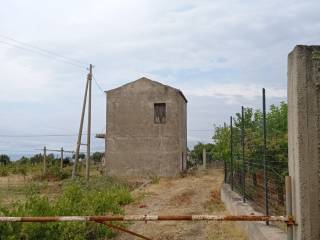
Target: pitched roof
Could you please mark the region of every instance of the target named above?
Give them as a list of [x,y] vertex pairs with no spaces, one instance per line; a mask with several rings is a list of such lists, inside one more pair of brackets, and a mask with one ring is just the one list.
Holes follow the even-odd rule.
[[116,88],[106,91],[105,91],[106,93],[118,90],[119,89],[130,85],[135,84],[138,82],[143,81],[147,81],[157,85],[164,86],[169,88],[175,91],[180,94],[183,99],[184,99],[186,103],[188,102],[185,96],[180,89],[175,88],[167,85],[165,85],[161,83],[150,79],[145,77],[142,77],[134,81],[128,83]]

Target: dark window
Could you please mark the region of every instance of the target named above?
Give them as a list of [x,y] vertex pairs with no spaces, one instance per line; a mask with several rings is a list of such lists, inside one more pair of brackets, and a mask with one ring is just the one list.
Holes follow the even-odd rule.
[[154,103],[154,123],[164,124],[166,121],[166,104],[164,103]]

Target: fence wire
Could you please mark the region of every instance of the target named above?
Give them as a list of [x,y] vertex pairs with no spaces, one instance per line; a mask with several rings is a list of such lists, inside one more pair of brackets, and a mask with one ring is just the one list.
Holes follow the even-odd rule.
[[[288,175],[288,161],[287,128],[286,117],[281,121],[272,118],[278,113],[272,111],[276,108],[272,107],[265,117],[261,111],[259,116],[250,109],[244,109],[243,114],[237,114],[235,118],[231,118],[229,129],[230,145],[229,158],[225,160],[225,182],[231,185],[232,189],[237,192],[243,197],[243,201],[250,201],[251,205],[258,211],[262,212],[267,215],[285,215],[285,176]],[[254,121],[259,121],[258,127],[254,124]],[[266,137],[266,141],[264,143],[264,137]],[[266,133],[263,131],[265,126]]]

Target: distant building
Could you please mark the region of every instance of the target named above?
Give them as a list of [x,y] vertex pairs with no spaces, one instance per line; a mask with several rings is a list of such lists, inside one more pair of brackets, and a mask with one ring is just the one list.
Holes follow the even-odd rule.
[[187,100],[181,91],[177,89],[143,77],[142,78],[112,90],[106,91],[107,95],[107,118],[106,135],[105,139],[106,143],[106,170],[108,174],[122,176],[174,176],[186,168],[187,142]]

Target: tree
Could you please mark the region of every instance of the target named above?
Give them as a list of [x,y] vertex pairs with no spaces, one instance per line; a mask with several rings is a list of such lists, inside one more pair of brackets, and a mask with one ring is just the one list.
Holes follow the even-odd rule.
[[95,164],[99,162],[101,162],[102,157],[104,156],[104,153],[98,152],[96,152],[92,154],[91,158],[94,162]]
[[30,159],[24,156],[22,156],[18,161],[17,159],[16,163],[21,164],[26,164],[30,162]]
[[[85,159],[85,154],[83,153],[79,153],[79,159]],[[72,159],[75,159],[75,154],[73,154],[72,157]]]
[[[279,202],[283,203],[283,196],[284,176],[287,175],[288,169],[287,165],[288,161],[287,118],[288,107],[285,102],[281,102],[279,106],[271,105],[266,115],[267,129],[267,168],[269,176],[276,186]],[[257,173],[263,171],[263,126],[262,122],[263,118],[261,111],[250,108],[245,108],[244,111],[245,143],[244,147],[246,172],[252,176],[252,185],[257,185]],[[230,161],[230,127],[226,128],[221,126],[216,127],[212,138],[213,138],[214,145],[213,154],[214,158],[225,160],[229,163]],[[236,113],[234,118],[233,131],[233,158],[238,167],[242,168],[241,153],[242,155],[241,136],[241,132],[242,122],[241,113]]]
[[10,157],[9,156],[5,154],[1,154],[0,157],[0,163],[4,165],[6,165],[10,163]]
[[207,153],[209,153],[208,163],[209,162],[212,160],[212,150],[214,146],[212,143],[208,143],[206,144],[199,142],[198,142],[190,152],[190,156],[191,160],[194,164],[202,164],[203,153],[203,149],[205,148]]
[[43,155],[41,154],[36,154],[30,158],[30,160],[31,164],[35,164],[39,163],[43,161]]

